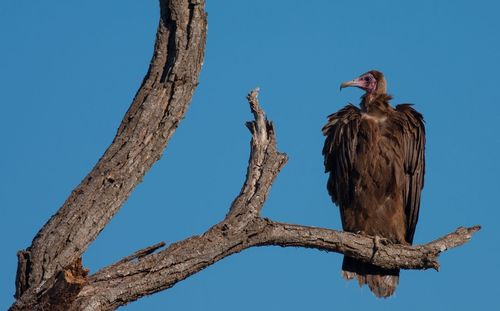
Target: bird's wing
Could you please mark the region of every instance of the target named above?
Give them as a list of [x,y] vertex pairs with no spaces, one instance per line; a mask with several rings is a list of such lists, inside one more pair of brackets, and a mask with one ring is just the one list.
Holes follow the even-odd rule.
[[408,104],[396,105],[396,110],[400,113],[402,128],[403,130],[402,135],[404,158],[404,166],[406,178],[406,186],[404,190],[404,202],[407,224],[406,237],[406,241],[412,244],[416,225],[418,220],[421,191],[424,184],[425,162],[425,130],[423,116]]
[[360,109],[350,104],[330,116],[329,115],[327,124],[323,127],[322,131],[326,138],[322,153],[324,157],[325,172],[329,172],[330,174],[327,186],[328,191],[331,196],[333,201],[339,206],[342,214],[342,208],[350,203],[353,195],[353,191],[349,184],[351,177],[353,162],[355,155],[359,125],[361,117]]

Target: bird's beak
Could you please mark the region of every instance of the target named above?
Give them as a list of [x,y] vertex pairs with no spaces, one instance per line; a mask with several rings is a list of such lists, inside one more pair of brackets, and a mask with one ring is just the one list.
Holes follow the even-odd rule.
[[356,78],[356,79],[344,82],[340,85],[340,90],[342,90],[342,88],[351,87],[363,87],[363,82],[360,78]]

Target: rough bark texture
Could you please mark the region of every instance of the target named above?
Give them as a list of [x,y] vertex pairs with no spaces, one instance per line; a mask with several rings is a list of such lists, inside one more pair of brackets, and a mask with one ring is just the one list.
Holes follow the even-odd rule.
[[34,303],[41,284],[53,278],[61,271],[79,258],[119,209],[135,187],[154,163],[160,158],[165,147],[185,113],[196,86],[204,55],[207,23],[203,0],[196,1],[180,0],[166,1],[160,1],[161,11],[153,58],[148,72],[121,124],[113,142],[93,169],[73,192],[56,214],[52,217],[38,233],[28,249],[19,253],[19,264],[16,282],[16,296],[19,306]]
[[313,248],[340,253],[387,268],[420,269],[439,268],[437,257],[443,251],[464,244],[480,227],[462,228],[440,239],[421,246],[385,245],[375,238],[326,229],[279,223],[260,217],[260,212],[275,178],[288,159],[286,155],[277,151],[273,124],[267,120],[257,98],[258,90],[253,91],[247,96],[255,120],[247,123],[252,135],[251,151],[246,179],[241,191],[232,204],[226,217],[203,234],[173,244],[162,250],[164,242],[145,248],[89,276],[81,264],[80,258],[87,248],[115,214],[144,175],[159,158],[187,109],[194,91],[203,59],[207,26],[203,0],[160,0],[161,13],[154,53],[149,70],[136,96],[124,118],[113,142],[91,172],[73,192],[61,208],[38,233],[29,248],[18,253],[18,268],[16,280],[16,300],[11,310],[111,310],[147,295],[166,289],[219,260],[250,247],[275,245]]

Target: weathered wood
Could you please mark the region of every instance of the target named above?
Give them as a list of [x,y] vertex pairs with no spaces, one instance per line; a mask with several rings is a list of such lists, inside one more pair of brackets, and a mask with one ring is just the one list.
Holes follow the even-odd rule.
[[[327,229],[280,223],[261,218],[259,215],[274,179],[286,161],[286,156],[276,150],[276,139],[272,124],[266,120],[263,109],[253,109],[255,120],[247,124],[252,134],[251,152],[246,179],[241,192],[232,204],[230,211],[224,220],[199,236],[194,236],[171,245],[163,251],[145,256],[136,261],[124,260],[103,269],[90,276],[87,285],[83,288],[73,306],[74,310],[80,310],[81,306],[94,306],[90,310],[112,310],[129,301],[169,288],[193,274],[226,257],[251,247],[262,246],[305,247],[340,253],[387,268],[419,269],[440,268],[437,259],[440,253],[448,249],[459,246],[469,241],[473,233],[478,231],[480,227],[462,228],[436,241],[420,246],[411,246],[395,244],[383,245],[377,238]],[[257,92],[252,92],[249,99],[251,105],[258,105]]]
[[155,47],[149,70],[124,118],[112,143],[92,170],[71,194],[64,204],[36,235],[30,247],[21,253],[16,281],[16,296],[19,302],[35,296],[40,284],[48,281],[82,255],[91,243],[121,207],[137,184],[141,182],[144,175],[159,158],[184,115],[192,97],[203,61],[207,26],[204,0],[160,0],[160,20],[157,32]]
[[158,160],[187,108],[196,85],[203,58],[206,34],[206,17],[203,0],[160,0],[161,13],[153,58],[148,72],[111,145],[92,171],[74,191],[62,207],[39,232],[29,248],[18,253],[19,264],[16,282],[16,301],[10,310],[111,310],[147,295],[166,289],[221,259],[251,247],[263,246],[304,247],[340,253],[387,268],[421,269],[438,268],[437,256],[442,252],[467,242],[480,227],[462,228],[438,240],[421,246],[383,245],[375,238],[326,229],[279,223],[259,217],[274,180],[287,161],[287,156],[277,151],[274,127],[266,118],[257,98],[258,90],[252,91],[247,97],[255,120],[247,123],[252,135],[250,156],[246,178],[240,193],[233,202],[226,217],[203,234],[173,244],[162,250],[163,242],[140,250],[89,276],[81,264],[80,258],[90,244],[114,215],[154,162]]
[[466,243],[479,228],[478,227],[462,228],[436,241],[423,245],[413,247],[402,245],[376,245],[375,238],[334,230],[277,223],[260,218],[256,218],[240,231],[233,231],[227,227],[225,222],[218,224],[202,235],[193,237],[174,244],[162,252],[150,255],[136,262],[128,262],[101,270],[89,278],[89,283],[84,288],[75,304],[75,310],[80,310],[77,306],[92,305],[96,308],[85,310],[111,310],[121,305],[125,301],[132,301],[144,296],[169,288],[193,274],[226,257],[251,247],[274,245],[288,247],[304,247],[346,254],[358,259],[371,262],[388,268],[419,269],[438,268],[437,256],[443,251]]

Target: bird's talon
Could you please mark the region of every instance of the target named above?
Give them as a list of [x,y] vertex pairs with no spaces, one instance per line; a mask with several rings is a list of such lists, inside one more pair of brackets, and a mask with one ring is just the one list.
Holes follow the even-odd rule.
[[386,246],[392,244],[394,243],[392,241],[388,239],[383,237],[379,237],[379,243]]

